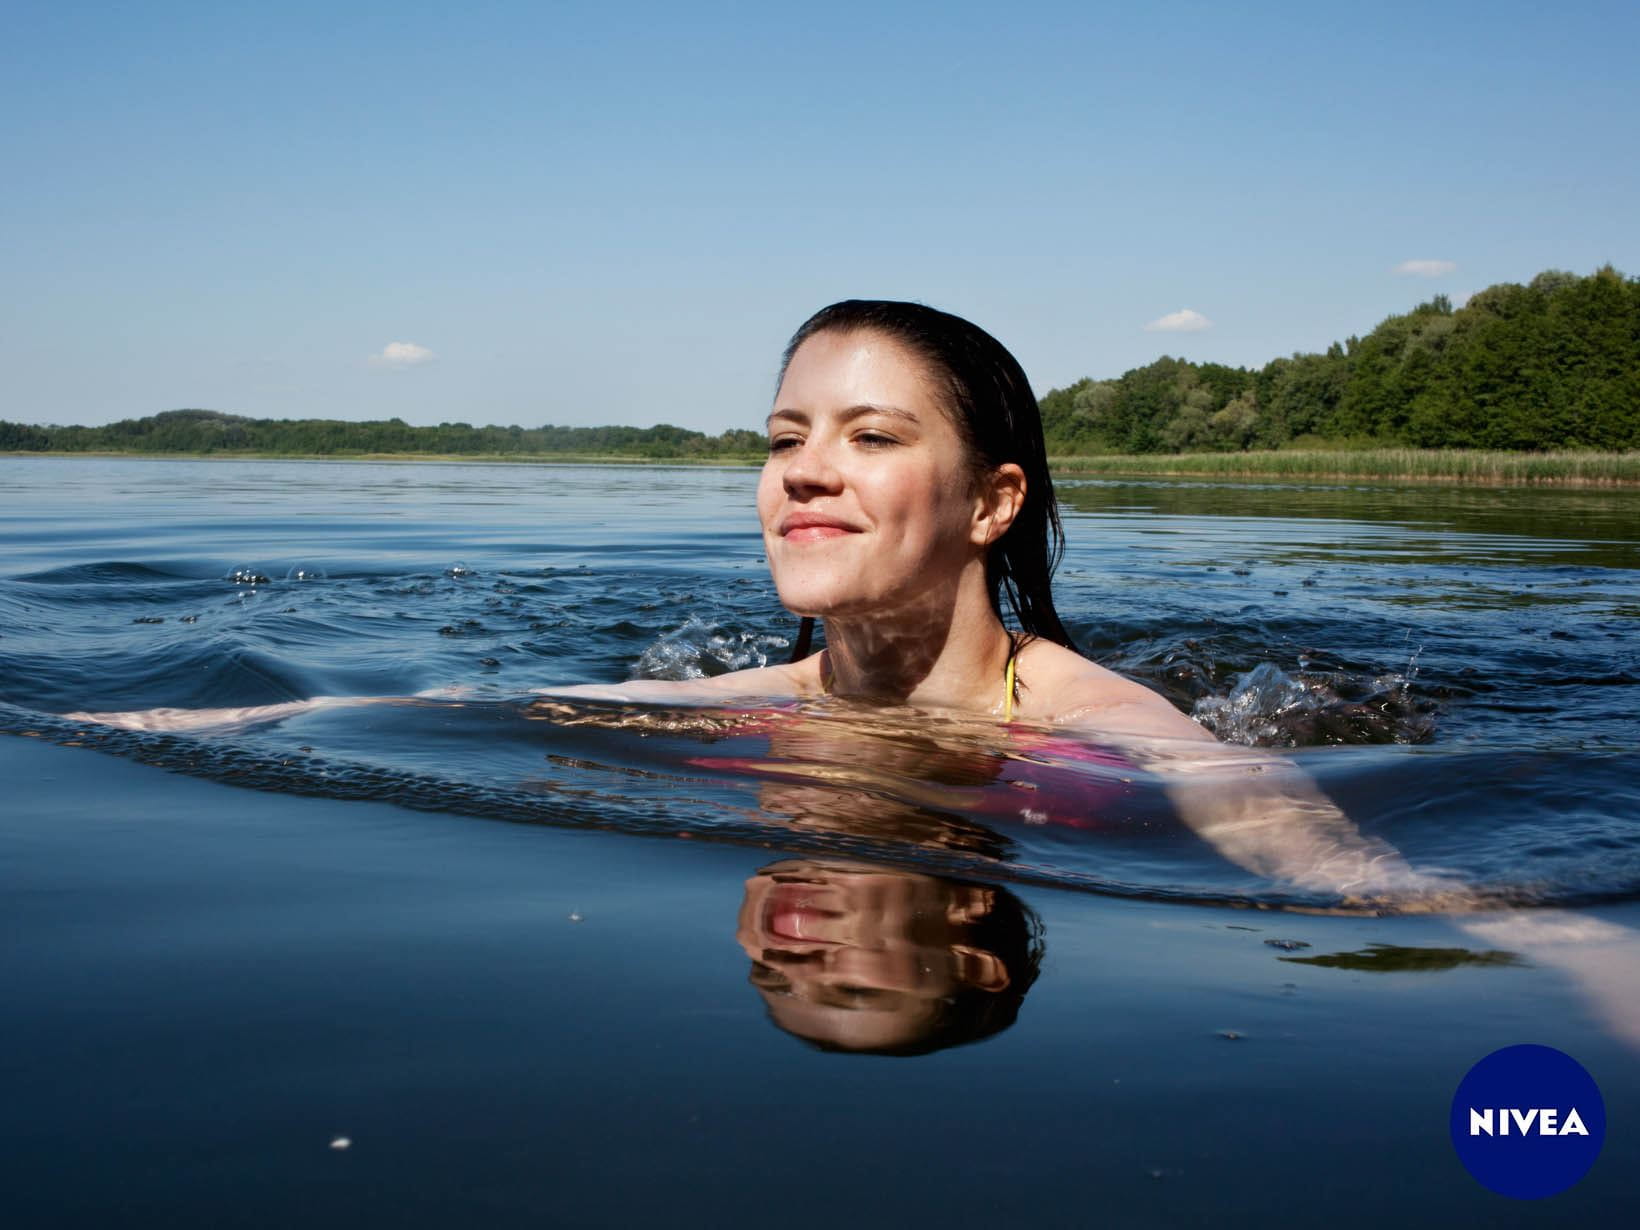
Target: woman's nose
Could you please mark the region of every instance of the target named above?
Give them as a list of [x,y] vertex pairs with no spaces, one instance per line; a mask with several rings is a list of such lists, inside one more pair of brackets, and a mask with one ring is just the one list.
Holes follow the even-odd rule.
[[811,438],[800,445],[789,459],[783,473],[783,481],[788,494],[830,492],[841,488],[841,477],[829,448],[823,443]]

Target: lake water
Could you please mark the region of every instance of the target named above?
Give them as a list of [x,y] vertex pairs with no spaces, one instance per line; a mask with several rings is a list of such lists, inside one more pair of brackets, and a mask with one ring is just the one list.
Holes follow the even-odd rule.
[[[8,1185],[40,1224],[569,1222],[889,1221],[974,1214],[1055,1224],[1250,1224],[1276,1216],[1341,1225],[1478,1216],[1507,1225],[1610,1213],[1631,1196],[1640,1080],[1621,1020],[1640,967],[1479,941],[1456,920],[1351,913],[1337,895],[1258,878],[1187,832],[1149,774],[1061,751],[1025,756],[989,737],[938,736],[821,707],[775,732],[739,714],[584,706],[572,714],[542,710],[531,688],[716,672],[786,657],[796,622],[773,601],[751,508],[755,474],[743,470],[0,458],[0,734],[11,797],[0,833],[8,1020]],[[1056,588],[1067,624],[1089,655],[1148,682],[1230,740],[1284,747],[1369,837],[1527,917],[1569,916],[1630,934],[1640,925],[1640,636],[1640,516],[1630,492],[1066,479],[1060,489],[1070,546]],[[1529,1040],[1567,1049],[1601,1084],[1614,1130],[1587,1180],[1541,1205],[1493,1197],[1462,1173],[1445,1133],[1447,1103],[1467,1067],[1496,1047]],[[318,695],[407,697],[434,688],[453,694],[199,734],[118,732],[60,716],[78,711],[263,705]],[[825,962],[769,941],[786,917],[853,928]]]

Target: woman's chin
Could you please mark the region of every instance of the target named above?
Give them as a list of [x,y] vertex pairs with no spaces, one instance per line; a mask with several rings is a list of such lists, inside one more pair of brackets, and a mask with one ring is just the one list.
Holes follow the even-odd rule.
[[878,604],[869,599],[856,596],[845,597],[828,594],[804,593],[789,597],[782,592],[781,603],[792,614],[802,618],[812,618],[822,620],[868,613],[877,608]]

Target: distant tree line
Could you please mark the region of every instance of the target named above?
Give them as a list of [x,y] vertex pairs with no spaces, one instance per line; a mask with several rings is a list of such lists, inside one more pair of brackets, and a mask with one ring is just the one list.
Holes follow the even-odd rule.
[[313,456],[385,454],[524,456],[543,454],[580,454],[654,460],[759,456],[766,451],[766,437],[760,432],[740,428],[714,435],[664,424],[651,427],[475,427],[465,423],[442,423],[435,427],[414,427],[402,421],[260,420],[208,410],[182,409],[96,427],[29,426],[0,420],[0,450],[13,451],[172,453]]
[[1294,354],[1256,370],[1164,357],[1113,380],[1085,379],[1040,400],[1050,452],[1055,455],[1247,450],[1309,444],[1541,450],[1554,448],[1629,449],[1640,447],[1640,284],[1608,266],[1587,277],[1549,270],[1526,284],[1495,284],[1455,310],[1445,295],[1385,321],[1364,338],[1353,337],[1321,354]]
[[[1291,445],[1397,446],[1515,450],[1640,448],[1640,284],[1608,266],[1587,277],[1546,271],[1526,285],[1496,284],[1458,308],[1442,295],[1320,354],[1296,354],[1253,369],[1164,357],[1112,380],[1083,379],[1040,400],[1051,455],[1275,449]],[[207,410],[176,410],[99,427],[33,426],[0,420],[0,451],[101,452],[291,455],[425,454],[511,456],[582,454],[640,459],[743,459],[764,453],[763,433],[737,428],[714,436],[680,427],[474,427],[463,422],[416,428],[401,421],[261,420]]]

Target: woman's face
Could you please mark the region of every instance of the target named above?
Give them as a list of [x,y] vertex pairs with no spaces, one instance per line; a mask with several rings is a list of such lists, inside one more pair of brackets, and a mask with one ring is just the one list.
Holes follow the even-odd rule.
[[968,562],[982,557],[986,540],[980,502],[957,430],[944,410],[924,361],[897,342],[873,331],[826,331],[805,340],[790,361],[769,419],[770,453],[759,483],[758,506],[770,568],[784,606],[801,615],[840,616],[905,607],[954,580]]

